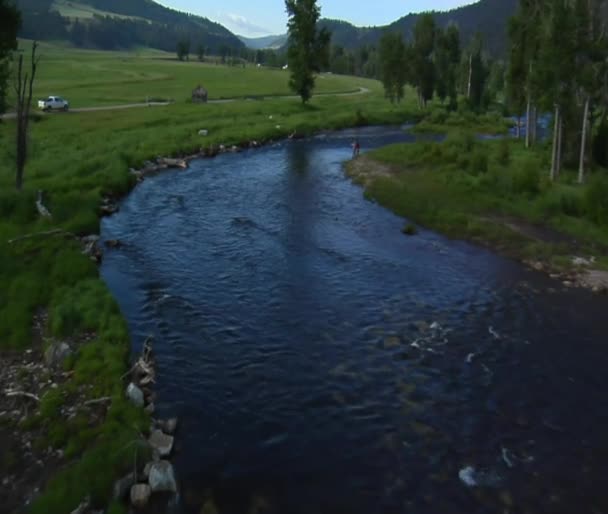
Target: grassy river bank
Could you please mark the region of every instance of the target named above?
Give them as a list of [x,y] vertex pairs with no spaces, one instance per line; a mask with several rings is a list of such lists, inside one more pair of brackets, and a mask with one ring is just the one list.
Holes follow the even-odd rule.
[[[567,284],[577,284],[597,290],[605,290],[608,285],[608,224],[608,182],[599,171],[591,176],[588,185],[577,186],[575,172],[566,170],[555,184],[548,180],[549,152],[545,145],[527,151],[522,142],[513,139],[479,140],[472,133],[450,130],[445,142],[423,142],[394,145],[371,152],[347,164],[347,173],[356,181],[362,184],[368,197],[416,223],[454,238],[467,239],[528,263],[534,268],[564,279]],[[403,232],[415,232],[414,227],[406,227]]]

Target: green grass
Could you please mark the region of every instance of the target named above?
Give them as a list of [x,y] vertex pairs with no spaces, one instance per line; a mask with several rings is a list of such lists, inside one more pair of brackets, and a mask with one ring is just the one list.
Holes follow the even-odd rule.
[[[452,237],[463,238],[491,246],[513,256],[525,259],[544,260],[558,268],[564,268],[574,250],[591,255],[605,255],[608,242],[608,178],[603,170],[596,171],[588,186],[574,186],[574,172],[565,171],[556,183],[549,183],[547,149],[543,147],[525,151],[521,142],[512,140],[480,141],[467,132],[459,134],[451,133],[444,143],[429,142],[393,145],[368,153],[371,167],[375,161],[392,166],[393,175],[375,178],[365,192],[368,196],[403,216]],[[512,226],[517,219],[526,222],[515,231]]]
[[[195,60],[180,63],[174,54],[146,49],[126,52],[96,51],[71,48],[61,44],[41,43],[39,51],[42,60],[33,95],[37,99],[56,94],[67,99],[72,108],[137,103],[145,102],[147,98],[160,99],[171,99],[181,103],[188,100],[193,89],[200,84],[209,90],[209,99],[240,98],[251,96],[291,95],[288,85],[289,75],[287,71],[249,66],[245,68],[201,63]],[[318,76],[316,93],[352,92],[364,87],[378,91],[381,87],[376,81],[330,74]],[[21,40],[21,47],[28,53],[31,43]]]
[[[305,107],[296,99],[243,100],[224,104],[193,105],[187,101],[190,90],[200,82],[210,89],[212,97],[287,94],[287,73],[272,70],[233,68],[177,62],[160,52],[118,53],[76,50],[54,45],[42,45],[43,55],[36,95],[61,94],[72,100],[72,105],[105,105],[143,100],[146,95],[175,98],[177,102],[166,107],[37,116],[31,124],[30,157],[25,174],[24,190],[20,193],[14,191],[14,120],[0,122],[0,350],[22,350],[31,344],[32,315],[43,306],[50,315],[46,338],[77,338],[85,332],[95,332],[94,340],[83,345],[66,366],[75,373],[60,389],[42,398],[41,410],[26,421],[23,430],[44,428],[37,446],[63,448],[70,463],[48,485],[30,509],[35,513],[70,512],[89,493],[97,506],[107,501],[111,484],[133,460],[135,435],[147,427],[147,417],[124,401],[122,375],[126,372],[130,345],[125,323],[112,297],[100,279],[96,265],[82,255],[80,244],[68,238],[33,238],[8,245],[7,240],[25,234],[61,228],[79,235],[99,232],[99,205],[103,195],[124,196],[136,183],[127,170],[159,155],[172,156],[191,154],[213,146],[277,140],[295,131],[303,136],[322,129],[336,129],[365,124],[404,123],[417,117],[412,100],[396,108],[385,101],[378,82],[349,77],[331,76],[318,79],[318,92],[351,91],[363,86],[372,90],[368,95],[315,98]],[[87,411],[81,410],[71,421],[57,415],[60,405],[77,394],[86,398],[113,397],[111,407],[102,423],[89,425]],[[40,219],[35,208],[36,190],[45,190],[45,203],[54,216],[50,219]],[[207,137],[198,136],[200,128],[210,131]]]

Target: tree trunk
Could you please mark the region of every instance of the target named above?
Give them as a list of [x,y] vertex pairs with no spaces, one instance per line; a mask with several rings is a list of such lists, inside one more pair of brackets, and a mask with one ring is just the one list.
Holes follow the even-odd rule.
[[557,158],[556,173],[559,178],[559,174],[560,176],[562,165],[562,151],[563,129],[563,119],[560,111],[559,126],[558,135]]
[[471,52],[471,54],[469,57],[469,65],[468,82],[467,93],[467,97],[470,101],[471,98],[472,84],[472,60],[473,56]]
[[516,138],[519,140],[521,137],[521,116],[519,116],[517,117],[516,134]]
[[553,135],[552,156],[552,160],[550,174],[550,178],[552,182],[556,179],[557,169],[557,155],[558,137],[560,118],[560,110],[559,105],[555,104],[554,126]]
[[528,98],[526,110],[526,128],[525,143],[525,147],[528,148],[531,146],[531,101],[529,96]]
[[590,100],[589,96],[587,96],[584,109],[581,143],[579,164],[578,183],[583,185],[585,178],[585,162],[587,143],[587,138],[589,122],[589,114]]

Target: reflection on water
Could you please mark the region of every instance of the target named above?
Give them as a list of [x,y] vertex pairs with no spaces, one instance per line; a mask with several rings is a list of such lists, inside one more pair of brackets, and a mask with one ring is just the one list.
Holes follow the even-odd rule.
[[370,513],[603,512],[607,511],[608,443],[606,301],[581,291],[546,293],[560,285],[489,252],[424,231],[410,239],[399,234],[403,221],[364,199],[361,190],[343,178],[341,163],[350,157],[350,141],[358,135],[364,149],[410,138],[398,129],[367,129],[339,133],[194,163],[189,171],[162,175],[146,181],[127,198],[119,214],[103,221],[103,236],[125,242],[121,249],[107,253],[102,271],[128,319],[135,345],[153,333],[159,362],[158,390],[162,415],[177,414],[182,423],[175,461],[183,487],[177,511],[236,513]]

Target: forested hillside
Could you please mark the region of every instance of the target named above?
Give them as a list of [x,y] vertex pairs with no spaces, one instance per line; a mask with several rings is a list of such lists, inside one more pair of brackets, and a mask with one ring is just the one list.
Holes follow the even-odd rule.
[[[191,15],[164,7],[150,0],[81,0],[77,2],[46,0],[17,0],[17,4],[24,16],[20,36],[26,38],[44,40],[70,40],[75,46],[105,49],[117,49],[144,46],[173,52],[179,42],[188,42],[193,48],[202,47],[211,52],[218,52],[224,48],[237,49],[243,48],[243,43],[234,35],[224,27],[203,17]],[[89,5],[90,9],[86,18],[80,15]]]
[[[500,56],[504,55],[507,39],[507,24],[510,17],[515,14],[518,4],[518,0],[482,0],[476,3],[449,11],[432,13],[436,23],[440,27],[444,27],[451,23],[455,24],[459,27],[462,43],[468,44],[476,34],[480,33],[483,37],[485,49],[494,56]],[[411,40],[413,29],[420,16],[419,14],[409,14],[387,26],[379,27],[356,27],[349,23],[336,20],[324,20],[320,23],[332,32],[332,45],[339,46],[349,50],[359,49],[363,46],[377,46],[383,33],[387,31],[397,32],[407,40]]]

